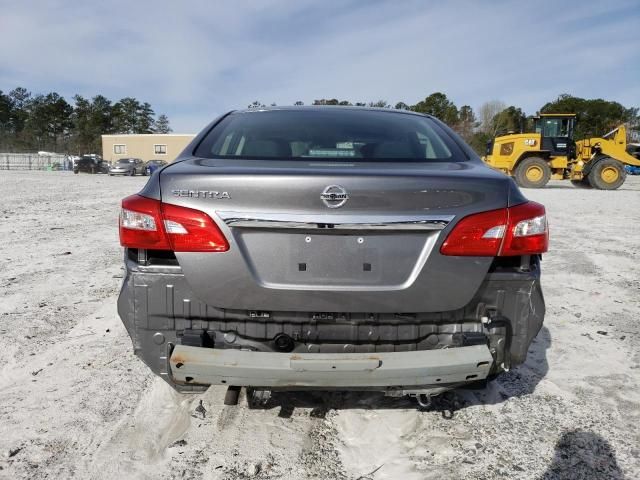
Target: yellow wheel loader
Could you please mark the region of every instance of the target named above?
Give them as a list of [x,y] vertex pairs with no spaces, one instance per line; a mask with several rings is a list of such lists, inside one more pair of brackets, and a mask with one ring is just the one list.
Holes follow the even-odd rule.
[[550,179],[567,179],[577,186],[611,190],[619,188],[626,179],[625,165],[640,166],[640,160],[626,152],[626,126],[621,125],[602,137],[590,138],[574,142],[575,114],[542,114],[534,118],[535,132],[510,134],[499,136],[489,143],[484,161],[492,167],[512,176],[522,188],[540,188],[545,186]]

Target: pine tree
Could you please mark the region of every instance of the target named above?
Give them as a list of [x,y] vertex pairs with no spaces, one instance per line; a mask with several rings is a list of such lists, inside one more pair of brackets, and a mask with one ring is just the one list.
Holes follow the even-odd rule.
[[458,122],[455,126],[455,130],[461,135],[464,140],[468,143],[472,140],[475,129],[479,126],[479,124],[476,119],[475,114],[472,108],[468,105],[463,105],[459,111],[459,118]]
[[155,113],[149,103],[145,102],[140,107],[137,112],[136,125],[136,129],[135,133],[149,134],[155,132],[155,122],[154,117]]
[[0,151],[5,151],[10,143],[12,131],[11,119],[12,107],[10,97],[6,95],[0,90]]
[[75,104],[72,116],[73,126],[75,137],[73,143],[73,150],[77,153],[81,154],[90,151],[93,138],[93,132],[91,126],[91,105],[90,101],[79,95],[73,97]]
[[163,134],[167,134],[172,132],[168,117],[164,114],[160,114],[155,123],[155,133]]
[[446,95],[440,92],[437,92],[430,95],[412,107],[413,110],[417,112],[429,114],[434,116],[450,126],[456,125],[458,121],[458,110],[454,103],[448,99]]
[[130,134],[137,133],[137,127],[138,113],[142,105],[135,99],[130,97],[125,97],[119,101],[114,105],[113,110],[115,133],[124,134]]

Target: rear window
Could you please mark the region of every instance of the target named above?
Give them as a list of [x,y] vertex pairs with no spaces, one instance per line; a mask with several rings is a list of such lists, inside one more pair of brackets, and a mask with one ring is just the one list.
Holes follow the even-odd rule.
[[274,110],[234,113],[227,116],[211,130],[196,149],[195,155],[205,158],[307,160],[378,161],[442,161],[455,159],[452,151],[457,151],[456,159],[461,159],[460,150],[435,122],[427,117],[399,113],[349,109],[336,107],[325,110]]
[[118,164],[123,165],[127,164],[134,163],[134,160],[132,159],[122,159],[117,161]]

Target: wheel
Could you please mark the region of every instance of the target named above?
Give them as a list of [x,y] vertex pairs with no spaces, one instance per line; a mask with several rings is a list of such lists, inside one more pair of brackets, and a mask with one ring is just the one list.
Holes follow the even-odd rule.
[[600,160],[598,160],[589,173],[588,177],[591,185],[598,189],[605,190],[613,190],[619,188],[624,182],[626,178],[626,172],[622,163],[612,158],[607,157]]
[[91,174],[96,174],[96,169],[95,167],[91,167]]
[[572,185],[578,188],[592,188],[592,186],[589,181],[588,177],[584,177],[583,179],[579,180],[571,180]]
[[130,176],[135,176],[135,169],[132,169],[130,172]]
[[80,172],[77,170],[73,170],[74,175],[75,174],[78,174]]
[[519,186],[526,188],[542,188],[547,184],[551,176],[551,170],[548,164],[544,159],[537,157],[530,157],[521,161],[516,168],[515,173],[515,179]]

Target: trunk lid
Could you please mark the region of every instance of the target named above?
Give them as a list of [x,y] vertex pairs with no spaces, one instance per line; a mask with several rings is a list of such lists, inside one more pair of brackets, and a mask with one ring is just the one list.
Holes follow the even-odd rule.
[[322,162],[190,159],[164,169],[160,174],[161,201],[204,211],[216,221],[232,247],[225,253],[176,253],[177,258],[190,285],[202,301],[219,308],[274,311],[337,312],[411,312],[445,311],[460,308],[470,301],[486,274],[493,259],[480,257],[450,257],[439,255],[440,245],[454,224],[468,214],[508,206],[509,179],[476,162],[362,163],[353,164]]

